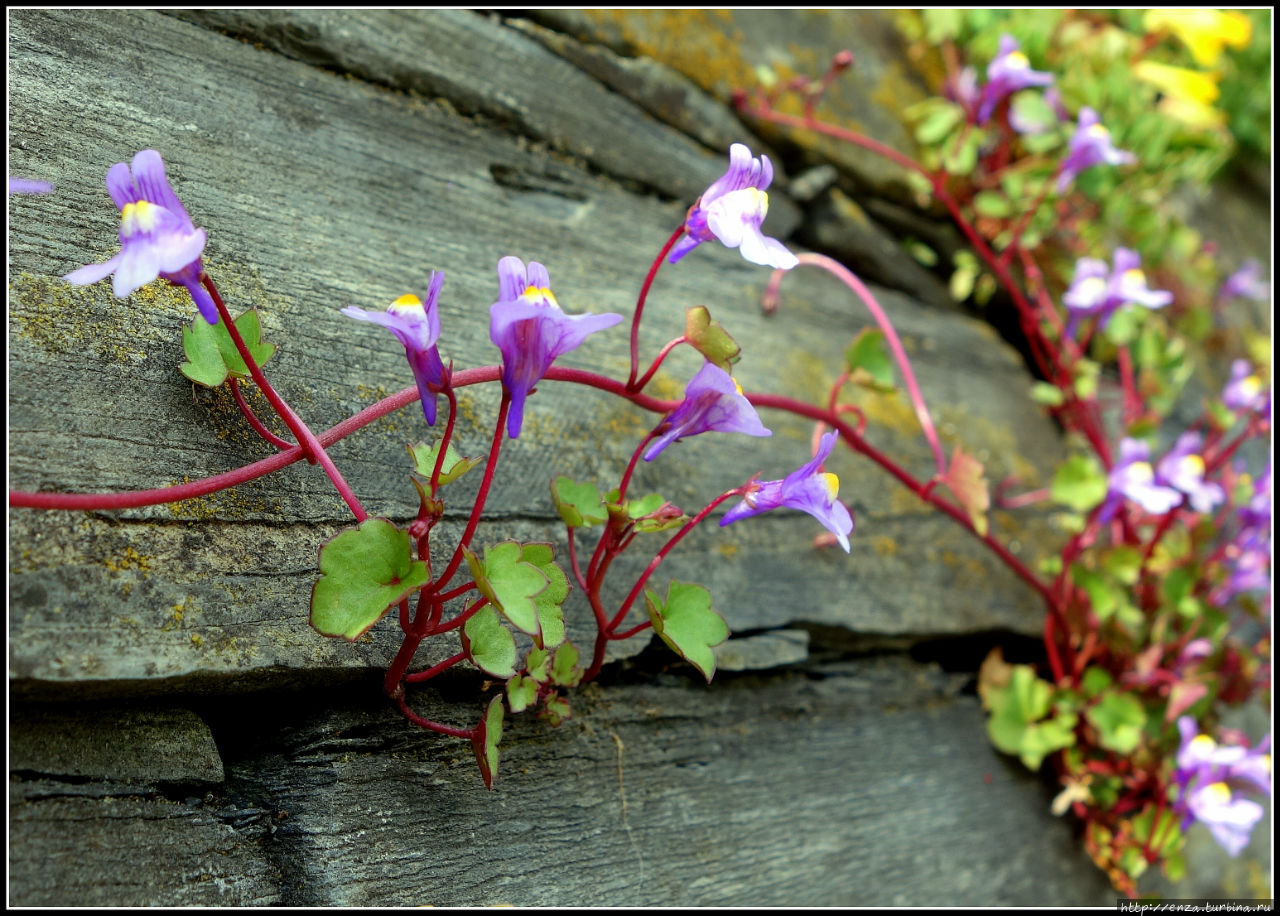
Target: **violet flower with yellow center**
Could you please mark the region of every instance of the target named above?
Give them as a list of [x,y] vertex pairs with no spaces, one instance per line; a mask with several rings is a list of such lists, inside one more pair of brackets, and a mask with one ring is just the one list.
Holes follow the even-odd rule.
[[1201,436],[1194,432],[1187,432],[1180,436],[1175,445],[1160,461],[1157,467],[1157,479],[1160,483],[1169,485],[1185,494],[1192,508],[1201,513],[1207,513],[1226,499],[1222,486],[1204,480],[1206,467],[1203,457],[1198,453],[1202,444]]
[[443,273],[433,272],[429,281],[425,303],[412,294],[407,294],[397,299],[384,311],[372,311],[352,306],[341,309],[343,314],[355,319],[380,325],[390,330],[405,347],[407,358],[417,384],[426,421],[433,426],[437,415],[436,395],[449,385],[449,373],[443,364],[436,345],[441,332],[437,303],[444,279]]
[[1049,86],[1054,82],[1053,74],[1033,70],[1027,57],[1019,49],[1019,43],[1012,35],[1004,34],[1000,39],[998,55],[992,60],[987,69],[988,81],[982,90],[977,116],[977,124],[984,124],[989,120],[999,104],[1015,92],[1027,88]]
[[620,322],[623,316],[616,314],[567,315],[563,312],[550,288],[548,271],[541,263],[530,261],[527,268],[520,258],[509,256],[499,260],[498,269],[500,287],[499,300],[491,305],[490,337],[502,354],[502,380],[511,401],[508,423],[508,435],[517,439],[521,429],[526,398],[556,358],[576,348],[591,334]]
[[1233,857],[1239,854],[1248,843],[1253,828],[1263,815],[1262,806],[1240,794],[1245,788],[1271,795],[1270,735],[1252,749],[1236,746],[1221,746],[1209,735],[1200,733],[1194,719],[1185,715],[1177,721],[1181,740],[1173,780],[1180,789],[1175,808],[1183,813],[1183,830],[1194,820],[1206,825],[1217,842]]
[[674,264],[703,242],[718,240],[728,248],[737,248],[748,262],[779,269],[790,269],[798,264],[797,258],[778,241],[763,235],[762,224],[768,211],[768,197],[766,190],[773,178],[773,168],[767,155],[754,159],[748,147],[735,142],[730,149],[730,166],[727,172],[707,189],[687,214],[684,235],[672,249],[669,261]]
[[1141,267],[1140,257],[1135,251],[1121,247],[1115,250],[1112,269],[1100,259],[1082,258],[1077,263],[1071,285],[1063,296],[1063,302],[1070,314],[1065,331],[1067,337],[1074,338],[1078,323],[1086,317],[1097,317],[1099,331],[1105,326],[1115,312],[1125,304],[1134,303],[1150,309],[1161,308],[1173,302],[1172,292],[1150,289]]
[[849,536],[854,524],[850,512],[837,498],[839,482],[835,474],[821,472],[822,464],[830,454],[838,438],[838,433],[830,432],[822,437],[817,453],[812,460],[783,479],[756,484],[745,494],[743,502],[729,511],[720,521],[721,526],[777,508],[786,507],[804,511],[820,521],[836,538],[846,552],[850,552]]
[[121,252],[106,262],[83,267],[64,276],[64,280],[79,285],[91,284],[113,274],[113,293],[122,299],[154,279],[161,278],[187,289],[208,324],[218,324],[218,312],[213,300],[200,283],[202,268],[200,257],[207,240],[205,231],[196,227],[169,184],[162,159],[156,151],[148,149],[139,152],[132,160],[132,168],[123,162],[114,164],[107,173],[106,184],[113,201],[122,212],[119,236]]
[[651,461],[668,445],[680,439],[708,431],[737,432],[759,437],[771,436],[771,431],[764,427],[755,410],[731,375],[711,362],[706,362],[687,384],[684,401],[663,420],[658,429],[665,430],[644,453],[644,460]]
[[1065,192],[1077,175],[1091,167],[1101,164],[1120,165],[1136,162],[1136,155],[1116,148],[1112,142],[1110,132],[1100,122],[1093,108],[1085,107],[1080,110],[1076,129],[1070,141],[1068,154],[1064,160],[1057,181],[1057,189],[1059,193]]

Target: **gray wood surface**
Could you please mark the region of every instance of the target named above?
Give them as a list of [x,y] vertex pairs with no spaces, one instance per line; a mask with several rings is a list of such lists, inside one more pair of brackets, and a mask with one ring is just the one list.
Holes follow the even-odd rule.
[[[956,679],[905,651],[926,640],[947,659],[1000,633],[1035,636],[1041,621],[1037,598],[971,539],[864,461],[843,453],[829,462],[857,519],[852,555],[810,547],[818,526],[805,515],[783,514],[696,533],[673,556],[663,576],[705,582],[734,631],[726,668],[789,666],[776,674],[726,674],[710,687],[643,637],[621,647],[602,684],[574,696],[575,718],[556,731],[528,716],[509,719],[498,789],[484,793],[466,745],[415,730],[381,699],[378,675],[398,645],[391,620],[355,644],[318,638],[305,623],[318,545],[349,519],[321,472],[305,464],[194,503],[110,513],[10,512],[11,782],[11,904],[605,904],[1093,903],[1108,897],[1066,824],[1048,816],[1049,790],[988,747],[977,703]],[[163,153],[174,188],[210,239],[204,263],[235,311],[255,306],[279,352],[267,371],[313,429],[323,429],[412,381],[390,335],[340,316],[342,305],[378,308],[444,270],[441,352],[461,369],[497,361],[486,331],[500,256],[542,260],[567,311],[629,311],[648,264],[699,191],[725,169],[725,154],[558,52],[531,27],[468,11],[19,11],[10,16],[10,173],[57,182],[57,194],[9,201],[10,487],[72,491],[147,488],[218,473],[267,455],[225,396],[195,390],[177,371],[190,302],[159,284],[117,301],[106,284],[72,289],[59,276],[114,253],[117,216],[102,186],[106,168],[148,146]],[[802,270],[786,278],[780,314],[765,317],[757,304],[769,272],[706,245],[657,277],[641,342],[648,355],[682,330],[685,307],[706,304],[745,349],[736,375],[745,387],[819,400],[867,313],[831,278]],[[907,344],[944,436],[1028,487],[1041,485],[1061,450],[1054,429],[1024,397],[1031,381],[1016,358],[983,323],[877,288]],[[546,488],[556,472],[608,483],[655,418],[597,393],[545,382],[530,402],[523,436],[505,447],[480,545],[512,537],[564,543]],[[755,473],[778,478],[808,458],[809,425],[768,414],[770,440],[701,436],[670,449],[637,479],[690,510]],[[406,521],[416,508],[403,445],[428,435],[414,404],[339,443],[331,453],[371,513]],[[873,442],[927,478],[932,465],[904,399],[866,401]],[[459,677],[413,696],[423,713],[468,725],[479,712],[478,680]],[[490,387],[462,391],[461,447],[479,453],[489,438],[498,393]],[[1028,511],[992,516],[1030,563],[1053,542],[1049,517]],[[626,375],[626,332],[600,333],[562,363]],[[675,398],[700,361],[677,352],[653,387]],[[768,228],[785,239],[802,217],[779,181]],[[459,533],[474,480],[450,496],[441,550]],[[618,562],[610,598],[618,600],[647,556]],[[682,89],[732,123],[721,98],[686,80]],[[571,635],[583,638],[590,614],[576,595],[569,602]],[[456,651],[442,639],[420,654],[424,664]],[[162,750],[177,741],[193,749],[181,768]]]

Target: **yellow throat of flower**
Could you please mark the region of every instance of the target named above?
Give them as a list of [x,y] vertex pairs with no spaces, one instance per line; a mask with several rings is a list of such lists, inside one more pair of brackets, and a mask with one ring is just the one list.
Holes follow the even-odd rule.
[[158,216],[156,206],[145,199],[126,204],[121,213],[122,227],[126,235],[132,235],[150,232],[155,228]]
[[557,299],[549,288],[543,287],[538,287],[530,285],[525,290],[520,297],[529,302],[545,301],[559,308]]
[[820,476],[828,492],[828,496],[830,500],[834,501],[837,497],[839,486],[838,476],[833,473],[823,473]]
[[415,315],[419,317],[425,315],[425,308],[421,300],[413,294],[405,294],[396,299],[386,310],[390,313],[403,316]]

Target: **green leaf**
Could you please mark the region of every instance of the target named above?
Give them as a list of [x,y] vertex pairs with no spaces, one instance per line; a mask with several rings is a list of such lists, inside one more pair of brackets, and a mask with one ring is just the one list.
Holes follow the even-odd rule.
[[[465,458],[459,455],[450,444],[446,449],[444,460],[441,465],[441,471],[438,483],[444,485],[456,480],[483,462],[484,458]],[[428,446],[425,442],[406,446],[415,463],[414,471],[429,480],[434,470],[439,450],[440,441]]]
[[1037,382],[1032,385],[1031,392],[1031,399],[1037,403],[1050,407],[1059,407],[1065,403],[1065,396],[1059,387],[1047,382]]
[[943,139],[963,120],[964,112],[959,106],[951,103],[942,102],[933,106],[931,110],[921,123],[915,128],[915,136],[918,143],[927,146],[934,145]]
[[646,591],[645,598],[648,611],[654,630],[672,650],[698,668],[709,683],[714,675],[716,665],[713,649],[729,637],[729,628],[721,616],[712,610],[710,591],[699,585],[672,581],[669,586],[666,601],[662,602],[653,592]]
[[1146,715],[1141,703],[1132,695],[1115,692],[1103,694],[1096,704],[1086,710],[1085,717],[1098,731],[1100,745],[1122,754],[1128,754],[1135,750],[1141,742],[1142,730],[1146,723]]
[[551,485],[553,501],[557,511],[566,524],[571,527],[588,527],[602,523],[608,518],[604,506],[604,499],[598,488],[589,483],[578,483],[563,475],[555,478]]
[[567,699],[558,695],[552,695],[546,700],[543,710],[540,711],[539,716],[545,719],[554,727],[558,727],[566,720],[572,717],[572,709]]
[[1078,566],[1073,566],[1071,572],[1073,583],[1084,590],[1089,598],[1091,608],[1101,622],[1105,622],[1111,618],[1124,602],[1124,596],[1121,590],[1107,580],[1101,573]]
[[627,512],[630,518],[637,519],[657,511],[665,502],[664,498],[658,494],[650,494],[642,498],[628,501],[627,506]]
[[518,675],[507,681],[506,687],[508,703],[511,713],[516,714],[523,711],[536,701],[539,687],[538,681],[528,675]]
[[974,197],[972,202],[975,211],[979,216],[998,219],[1009,218],[1013,213],[1013,205],[1003,194],[997,191],[984,190],[977,193]]
[[387,519],[369,517],[357,527],[343,530],[319,549],[319,567],[322,575],[313,588],[311,603],[310,625],[322,635],[355,640],[381,618],[386,611],[412,592],[428,583],[430,578],[425,562],[412,560],[408,533],[399,529]]
[[565,638],[565,624],[561,606],[567,597],[570,589],[566,573],[554,562],[552,546],[548,543],[528,543],[522,545],[522,561],[538,569],[548,580],[548,586],[535,596],[539,622],[542,646],[548,649],[561,645]]
[[1039,722],[1049,711],[1053,690],[1048,683],[1036,677],[1030,666],[1018,665],[1013,667],[1007,684],[1002,688],[989,689],[985,697],[992,713],[987,724],[988,734],[994,745],[1004,753],[1017,754],[1028,769],[1037,770],[1049,753],[1074,744],[1073,730],[1076,719],[1074,714],[1065,711],[1050,721]]
[[1056,471],[1050,489],[1051,498],[1056,502],[1067,506],[1078,512],[1087,512],[1102,502],[1106,495],[1108,487],[1107,476],[1098,462],[1091,456],[1075,455],[1066,460]]
[[535,637],[540,635],[537,596],[549,586],[548,576],[535,566],[523,561],[523,546],[515,541],[507,541],[486,549],[483,564],[471,550],[464,549],[464,554],[477,587],[516,628]]
[[574,687],[580,682],[584,672],[578,664],[579,652],[571,642],[565,642],[555,651],[551,664],[550,678],[552,683],[562,687]]
[[[249,369],[240,355],[223,321],[211,326],[200,317],[183,328],[183,346],[189,361],[180,366],[180,371],[193,381],[206,387],[216,387],[226,381],[227,377],[242,378],[250,376]],[[261,328],[257,310],[250,310],[233,320],[255,362],[260,367],[268,361],[277,349],[275,345],[261,341]]]
[[501,622],[496,611],[491,607],[486,606],[473,614],[464,625],[461,636],[463,649],[474,664],[486,673],[499,678],[511,678],[516,672],[516,647],[513,635]]
[[988,529],[987,511],[990,505],[990,499],[984,466],[974,458],[966,454],[956,445],[948,470],[941,482],[948,487],[968,514],[975,531],[980,536],[985,536]]
[[883,392],[891,392],[897,389],[894,381],[892,361],[886,345],[884,331],[878,328],[866,327],[859,332],[846,352],[845,361],[852,381],[864,387]]
[[1137,548],[1129,546],[1117,546],[1102,554],[1100,561],[1100,565],[1111,577],[1124,584],[1132,586],[1137,582],[1143,562],[1142,555]]
[[551,652],[546,649],[535,647],[529,650],[526,658],[525,669],[529,677],[542,684],[548,683],[550,676],[550,666]]
[[731,366],[739,360],[741,349],[720,324],[711,320],[708,309],[702,306],[687,308],[685,338],[708,360],[727,372],[731,372]]
[[1112,684],[1113,680],[1110,674],[1105,670],[1094,666],[1089,666],[1083,676],[1081,686],[1085,696],[1092,698],[1096,696]]
[[486,788],[492,789],[497,774],[499,758],[498,746],[502,737],[504,712],[501,694],[491,700],[484,716],[476,727],[472,739],[472,745]]

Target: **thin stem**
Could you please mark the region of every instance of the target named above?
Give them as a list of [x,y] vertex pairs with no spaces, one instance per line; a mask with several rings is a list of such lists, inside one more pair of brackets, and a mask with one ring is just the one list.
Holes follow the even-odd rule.
[[460,652],[425,670],[405,675],[404,679],[405,683],[419,683],[430,679],[467,658],[466,652]]
[[627,630],[617,633],[612,634],[609,638],[612,640],[619,641],[627,639],[652,626],[652,621],[646,620],[639,623]]
[[251,408],[243,396],[237,378],[229,377],[228,382],[233,395],[242,414],[260,436],[280,450],[286,450],[293,447],[295,443],[288,442],[267,429]]
[[[295,444],[287,450],[233,470],[192,482],[154,489],[108,493],[61,493],[9,490],[9,507],[64,510],[110,511],[164,504],[203,496],[260,478],[290,465],[305,457],[305,449]],[[662,414],[675,408],[679,402],[661,400],[639,392],[629,392],[621,382],[583,370],[552,366],[543,380],[561,381],[590,386],[624,398],[643,409]],[[328,447],[381,418],[420,399],[415,385],[380,400],[317,436],[319,443]],[[458,388],[499,380],[501,369],[495,365],[466,370],[453,374],[453,387]]]
[[889,318],[871,292],[859,278],[840,263],[824,255],[805,253],[798,256],[799,262],[826,270],[850,288],[863,302],[882,331],[904,379],[904,383],[925,437],[934,454],[938,475],[946,475],[947,463],[934,425],[917,383],[908,357]]
[[633,315],[630,340],[630,352],[631,366],[626,388],[630,391],[636,391],[644,387],[636,384],[639,362],[639,345],[638,336],[641,317],[647,295],[657,273],[668,254],[685,230],[683,221],[669,238],[651,265],[640,290]]
[[682,526],[670,540],[662,547],[639,577],[609,624],[608,631],[614,630],[623,620],[650,577],[675,546],[719,505],[729,499],[742,494],[743,488],[738,487],[716,497],[701,511]]
[[430,635],[436,635],[460,627],[477,612],[489,603],[489,599],[482,595],[476,602],[469,606],[455,618],[444,624],[437,625],[431,629]]
[[439,449],[433,470],[430,479],[431,494],[433,499],[436,497],[439,486],[439,478],[442,470],[442,466],[452,437],[457,410],[457,401],[451,384],[444,389],[448,402],[449,414],[444,431],[439,442]]
[[256,384],[305,450],[309,461],[319,462],[358,522],[364,522],[368,516],[317,438],[281,397],[273,389],[242,338],[213,282],[206,274],[201,274],[201,283],[212,297],[232,339]]
[[674,339],[664,346],[655,359],[651,366],[634,386],[634,390],[638,391],[643,390],[652,378],[666,357],[676,346],[688,342],[688,339],[684,334],[679,337]]
[[426,719],[413,712],[408,706],[404,696],[400,695],[395,698],[398,706],[403,715],[416,725],[440,733],[464,739],[473,740],[476,733],[474,729],[462,729],[446,725]]
[[499,408],[497,421],[483,477],[464,532],[444,573],[437,581],[437,588],[449,582],[463,560],[463,550],[468,548],[478,526],[481,514],[494,476],[503,439],[507,416],[510,404],[510,395],[504,388]]

